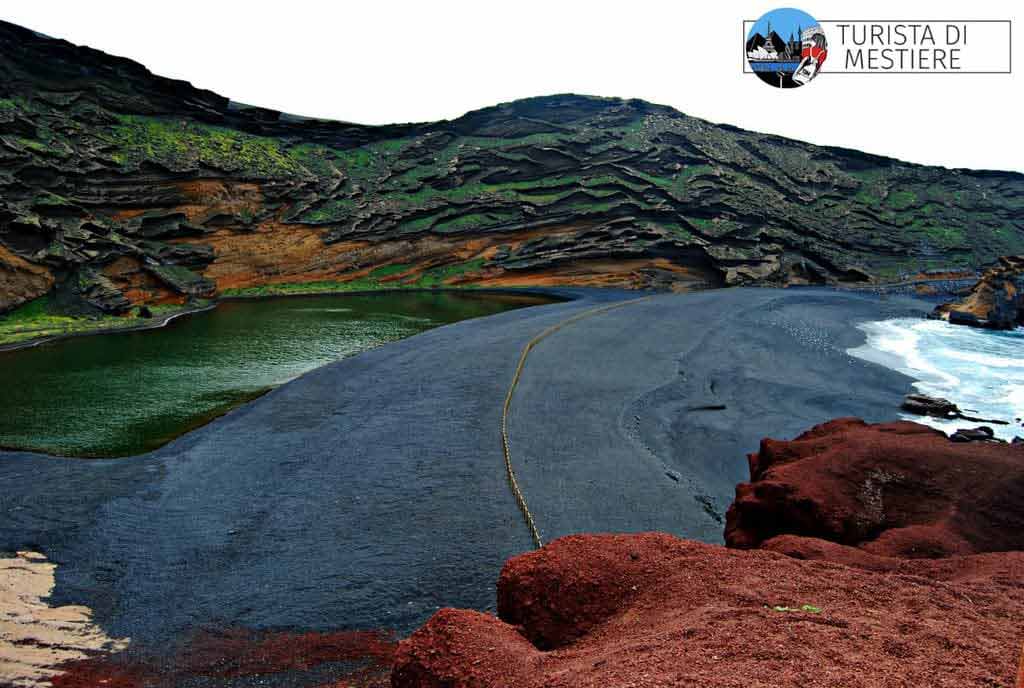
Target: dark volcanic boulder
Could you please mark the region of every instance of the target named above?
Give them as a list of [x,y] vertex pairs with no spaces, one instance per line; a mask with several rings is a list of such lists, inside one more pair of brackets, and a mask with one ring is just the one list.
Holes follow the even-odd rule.
[[121,314],[131,309],[131,303],[109,278],[97,270],[90,268],[83,268],[70,278],[65,280],[59,284],[56,295],[58,304],[68,313],[92,315],[102,313]]
[[907,394],[901,406],[905,411],[919,415],[924,415],[942,418],[954,418],[960,415],[960,410],[958,406],[946,399],[920,394]]
[[1000,258],[997,266],[986,271],[967,296],[959,301],[941,305],[935,309],[936,316],[947,320],[951,323],[996,329],[1011,329],[1024,323],[1024,256],[1010,256]]
[[980,426],[975,428],[961,428],[949,436],[952,442],[1003,442],[994,436],[994,431],[989,426]]
[[855,547],[872,554],[893,557],[931,557],[1024,549],[1024,448],[1014,445],[950,441],[943,433],[915,423],[903,422],[869,425],[858,419],[846,418],[819,425],[791,441],[763,440],[759,452],[749,455],[751,482],[737,485],[736,498],[727,515],[726,542],[730,547],[751,548],[781,534],[811,537]]
[[[907,394],[901,405],[902,410],[919,415],[930,416],[945,419],[961,419],[976,422],[994,423],[1001,425],[1009,425],[1008,421],[997,419],[986,419],[967,415],[955,404],[947,399],[920,394]],[[973,430],[963,428],[960,432],[964,433],[953,441],[968,441],[968,436],[972,439],[983,439]],[[989,432],[988,440],[993,438],[991,428],[983,428]]]

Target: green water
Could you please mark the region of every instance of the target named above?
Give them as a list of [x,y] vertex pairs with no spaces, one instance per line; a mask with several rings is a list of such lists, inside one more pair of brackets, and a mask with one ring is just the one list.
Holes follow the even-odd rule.
[[549,301],[529,295],[410,292],[405,293],[292,298],[221,303],[215,310],[181,318],[158,330],[71,339],[35,348],[0,353],[0,446],[73,456],[126,456],[148,451],[275,386],[326,363],[448,323]]

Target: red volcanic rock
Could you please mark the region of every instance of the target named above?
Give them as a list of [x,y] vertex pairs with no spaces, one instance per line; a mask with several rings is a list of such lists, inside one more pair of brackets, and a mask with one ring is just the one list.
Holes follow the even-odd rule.
[[570,536],[506,562],[498,583],[498,617],[446,609],[398,647],[392,678],[394,688],[578,688],[604,686],[684,686],[749,688],[1011,686],[1017,673],[1024,615],[1024,551],[1024,528],[1024,449],[1009,445],[959,444],[926,427],[908,422],[869,425],[857,419],[841,419],[815,427],[792,441],[763,440],[759,452],[750,456],[751,482],[740,485],[728,518],[726,537],[733,549],[682,540],[663,534]]
[[[749,455],[751,482],[737,485],[736,499],[728,511],[725,538],[730,547],[753,548],[778,535],[795,535],[835,542],[879,556],[925,558],[1024,549],[1024,446],[951,442],[939,431],[910,422],[869,425],[858,419],[846,418],[819,425],[791,441],[763,440],[759,452]],[[855,556],[847,552],[841,560]]]
[[524,635],[540,649],[563,647],[621,610],[655,577],[660,575],[665,563],[677,554],[677,539],[661,534],[651,534],[644,539],[642,552],[640,546],[622,553],[620,546],[606,550],[595,548],[592,542],[583,538],[564,538],[557,549],[550,547],[509,560],[502,569],[498,585],[498,614],[504,621],[521,627]]
[[890,572],[882,573],[827,562],[803,561],[772,552],[732,550],[655,533],[570,536],[508,561],[499,581],[502,620],[475,612],[443,610],[399,647],[391,684],[397,688],[676,686],[755,688],[917,686],[1010,686],[1016,673],[1024,605],[1024,553],[1002,553],[938,560],[892,560]]
[[49,684],[55,688],[96,688],[100,685],[104,688],[139,688],[162,685],[160,672],[155,668],[126,662],[121,658],[96,657],[73,661],[63,667],[63,671],[50,679]]
[[305,671],[324,664],[348,661],[366,660],[378,664],[387,664],[393,659],[395,644],[390,635],[379,631],[356,631],[291,633],[281,632],[253,632],[242,629],[229,629],[218,633],[206,632],[197,635],[176,660],[176,667],[188,676],[217,676],[230,678],[293,671]]
[[126,652],[71,661],[60,666],[61,673],[50,679],[54,688],[171,688],[184,685],[235,685],[235,679],[240,686],[255,677],[274,685],[280,683],[309,685],[304,673],[347,663],[353,666],[342,679],[322,688],[375,688],[386,684],[388,668],[393,659],[396,647],[391,635],[380,631],[292,632],[253,631],[246,629],[224,629],[217,632],[196,633],[173,657],[145,657]]
[[425,688],[448,688],[489,685],[495,676],[500,676],[507,686],[528,681],[531,670],[541,659],[541,653],[513,627],[490,615],[474,611],[450,609],[446,608],[435,613],[424,627],[400,644],[391,678],[393,686],[417,686]]

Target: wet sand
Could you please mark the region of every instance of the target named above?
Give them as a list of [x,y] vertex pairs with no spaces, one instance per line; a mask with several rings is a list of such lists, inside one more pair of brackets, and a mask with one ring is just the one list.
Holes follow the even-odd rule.
[[656,298],[578,322],[571,329],[555,334],[532,353],[513,408],[510,430],[515,451],[521,456],[516,472],[545,541],[575,532],[658,530],[714,543],[722,541],[723,519],[737,483],[748,478],[746,454],[756,450],[762,437],[788,438],[819,422],[851,414],[872,421],[896,419],[899,405],[913,380],[890,370],[849,356],[845,350],[865,340],[854,325],[857,321],[923,314],[929,304],[903,298],[880,301],[874,296],[822,290],[735,289]]

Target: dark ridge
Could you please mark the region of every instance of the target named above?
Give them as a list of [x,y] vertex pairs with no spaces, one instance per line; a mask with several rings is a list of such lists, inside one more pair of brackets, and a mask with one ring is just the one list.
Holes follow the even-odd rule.
[[534,97],[476,110],[450,121],[372,126],[300,117],[240,103],[176,80],[159,77],[135,62],[0,22],[0,313],[49,293],[74,312],[110,313],[260,287],[270,282],[360,281],[372,287],[385,278],[390,286],[599,284],[630,288],[699,288],[710,269],[725,285],[866,284],[907,281],[930,270],[974,271],[1003,255],[1024,253],[1024,175],[1011,172],[947,170],[835,147],[824,147],[695,119],[662,104],[573,94]]

